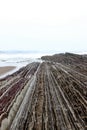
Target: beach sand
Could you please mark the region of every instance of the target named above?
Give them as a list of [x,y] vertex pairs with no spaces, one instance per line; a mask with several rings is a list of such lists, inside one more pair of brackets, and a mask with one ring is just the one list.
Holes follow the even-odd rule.
[[5,67],[0,67],[0,76],[16,68],[15,66],[3,66]]

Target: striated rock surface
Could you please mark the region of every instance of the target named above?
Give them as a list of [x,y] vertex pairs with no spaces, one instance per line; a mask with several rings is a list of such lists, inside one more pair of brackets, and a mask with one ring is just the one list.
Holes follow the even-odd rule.
[[[13,74],[8,76],[0,81],[0,130],[87,130],[87,85],[86,60],[87,60],[85,56],[75,55],[76,54],[65,53],[67,54],[62,54],[58,55],[58,59],[56,58],[55,60],[46,57],[42,57],[42,59],[46,61],[39,63],[35,62],[30,64],[25,67],[22,68],[18,71]],[[81,68],[80,69],[76,69],[77,65]],[[60,61],[61,62],[57,61],[61,55]],[[53,57],[57,57],[57,55],[53,56]],[[67,64],[65,60],[65,59],[67,59]],[[84,69],[85,66],[85,71]]]

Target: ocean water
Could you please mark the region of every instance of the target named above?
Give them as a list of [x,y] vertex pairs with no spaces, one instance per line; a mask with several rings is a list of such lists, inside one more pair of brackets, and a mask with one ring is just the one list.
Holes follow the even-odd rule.
[[41,62],[40,56],[41,57],[43,55],[45,54],[38,53],[34,54],[36,53],[26,53],[28,54],[25,53],[21,54],[23,53],[19,53],[15,54],[17,53],[13,54],[15,53],[11,54],[13,53],[10,54],[6,53],[8,54],[4,53],[5,54],[1,53],[0,54],[0,67],[7,66],[15,66],[17,67],[13,70],[8,72],[3,75],[0,75],[0,78],[2,78],[8,75],[13,73],[18,70],[22,67],[25,66],[30,63],[37,61]]

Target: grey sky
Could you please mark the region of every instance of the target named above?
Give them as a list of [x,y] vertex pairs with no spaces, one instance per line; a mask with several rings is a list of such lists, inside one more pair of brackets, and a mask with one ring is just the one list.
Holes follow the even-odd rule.
[[68,51],[73,52],[86,52],[87,50],[87,0],[14,0],[16,1],[10,0],[1,0],[0,3],[0,50],[34,50],[47,51],[60,52],[64,52]]

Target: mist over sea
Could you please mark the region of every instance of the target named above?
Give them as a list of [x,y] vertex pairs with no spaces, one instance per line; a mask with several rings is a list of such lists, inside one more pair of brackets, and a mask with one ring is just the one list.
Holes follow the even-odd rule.
[[0,78],[2,78],[7,75],[12,73],[18,70],[22,67],[27,65],[28,64],[32,62],[39,61],[40,62],[41,61],[40,58],[41,56],[47,54],[45,53],[31,52],[0,52],[0,67],[9,66],[15,66],[17,67],[13,70],[9,72],[4,75],[1,75]]
[[0,52],[0,66],[14,65],[15,66],[21,65],[22,66],[27,64],[33,61],[36,61],[41,58],[42,55],[46,55],[47,53],[33,52],[29,52],[15,51],[11,52],[13,51],[8,52],[10,51],[6,51],[4,52]]

